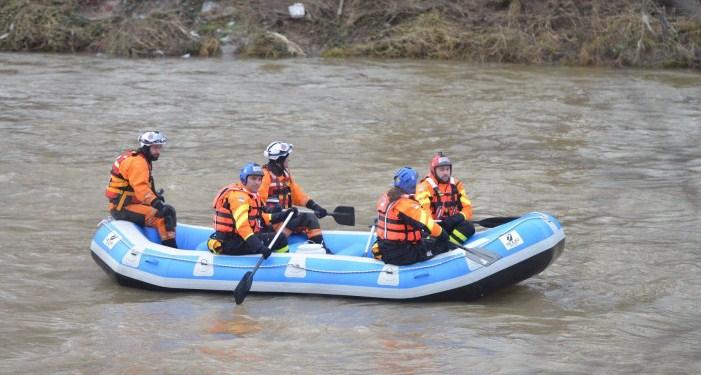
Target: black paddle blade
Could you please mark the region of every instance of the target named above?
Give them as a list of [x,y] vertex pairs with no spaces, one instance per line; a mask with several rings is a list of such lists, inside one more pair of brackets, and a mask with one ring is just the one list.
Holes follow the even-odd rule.
[[332,215],[337,223],[341,225],[354,226],[355,224],[355,220],[354,207],[350,206],[338,206],[331,215]]
[[509,222],[520,218],[518,217],[490,217],[492,218],[488,218],[472,222],[486,228],[492,228]]
[[236,304],[239,305],[243,302],[252,285],[253,272],[248,271],[239,282],[234,291],[234,295]]

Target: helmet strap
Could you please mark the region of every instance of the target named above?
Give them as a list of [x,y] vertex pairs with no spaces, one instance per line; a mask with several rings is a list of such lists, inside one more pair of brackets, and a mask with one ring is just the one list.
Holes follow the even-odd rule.
[[450,181],[450,177],[452,177],[452,166],[450,166],[450,174],[447,180],[448,181],[444,181],[440,178],[439,177],[436,170],[437,170],[438,167],[433,168],[431,172],[436,181],[437,179],[437,183],[447,183]]
[[286,158],[287,157],[281,157],[276,160],[269,160],[268,165],[269,168],[272,173],[278,176],[283,176],[286,171],[284,167],[284,162]]

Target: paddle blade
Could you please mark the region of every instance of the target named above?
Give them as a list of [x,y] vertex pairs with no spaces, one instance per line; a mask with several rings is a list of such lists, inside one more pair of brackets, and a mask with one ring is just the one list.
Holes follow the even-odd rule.
[[464,246],[460,245],[454,245],[465,251],[466,257],[483,266],[488,266],[495,262],[501,258],[501,256],[488,250],[481,248],[468,248]]
[[239,282],[234,291],[234,295],[236,304],[239,305],[243,302],[252,285],[253,273],[250,271],[248,271]]
[[517,219],[520,217],[490,217],[492,218],[488,218],[473,222],[474,223],[486,228],[492,228],[509,222]]
[[482,248],[467,248],[466,252],[476,255],[482,259],[481,264],[486,266],[491,264],[495,262],[502,257],[498,254]]
[[355,220],[354,207],[350,206],[338,206],[331,215],[332,215],[337,223],[341,225],[354,226],[355,224]]

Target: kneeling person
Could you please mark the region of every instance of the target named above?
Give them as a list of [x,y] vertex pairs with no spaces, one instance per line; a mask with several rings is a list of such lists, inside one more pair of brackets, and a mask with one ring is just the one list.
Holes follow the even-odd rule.
[[271,251],[268,247],[276,234],[269,229],[271,224],[283,222],[289,213],[296,215],[296,209],[288,210],[271,214],[263,211],[264,204],[257,193],[262,181],[263,171],[259,165],[254,163],[248,163],[241,169],[240,178],[240,183],[233,183],[222,188],[217,194],[213,202],[214,213],[214,227],[215,233],[211,235],[207,245],[209,250],[216,254],[242,255],[249,254],[262,254],[265,258],[269,257],[272,251],[285,252],[289,251],[286,236],[279,236]]

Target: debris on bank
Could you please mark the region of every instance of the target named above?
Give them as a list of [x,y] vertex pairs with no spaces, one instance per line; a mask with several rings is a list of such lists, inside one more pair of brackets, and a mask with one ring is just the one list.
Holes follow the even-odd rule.
[[5,0],[0,5],[0,51],[92,52],[134,57],[234,55],[244,57],[277,58],[313,56],[338,57],[449,59],[474,62],[657,67],[701,67],[701,2],[684,0],[628,0],[590,1],[548,0],[528,2],[521,0],[478,0],[467,2],[444,0],[407,1],[403,0],[309,0],[303,1],[259,0],[62,0]]

